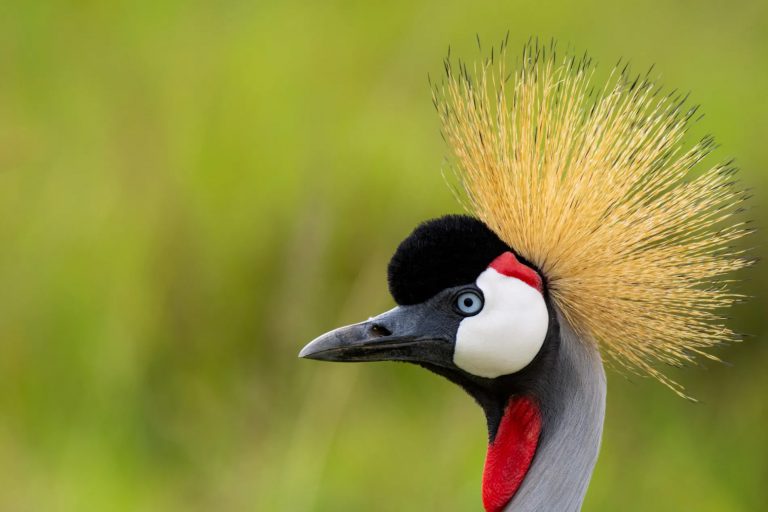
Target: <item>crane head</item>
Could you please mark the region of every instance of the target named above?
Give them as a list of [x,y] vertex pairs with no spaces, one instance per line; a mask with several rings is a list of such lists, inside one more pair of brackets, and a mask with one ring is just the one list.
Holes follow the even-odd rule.
[[312,341],[300,353],[300,357],[329,361],[404,361],[418,364],[434,370],[461,384],[481,384],[492,388],[494,379],[520,372],[531,364],[542,349],[550,329],[550,317],[542,278],[536,270],[524,262],[480,220],[464,215],[449,215],[420,224],[398,247],[389,264],[388,274],[390,291],[398,306],[366,321],[334,330]]
[[552,355],[559,343],[557,318],[547,296],[544,281],[536,270],[521,258],[479,219],[462,215],[449,215],[422,223],[400,244],[389,263],[388,274],[389,288],[397,307],[362,322],[336,329],[317,338],[301,349],[300,357],[317,360],[347,362],[399,361],[417,364],[447,378],[464,388],[483,408],[486,414],[491,440],[495,436],[511,396],[527,393],[533,387],[539,386],[551,365]]

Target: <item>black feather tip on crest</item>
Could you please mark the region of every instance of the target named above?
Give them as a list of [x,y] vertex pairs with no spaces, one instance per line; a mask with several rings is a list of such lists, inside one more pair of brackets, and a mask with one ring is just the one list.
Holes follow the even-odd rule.
[[388,269],[388,280],[390,292],[396,302],[400,305],[409,305],[423,302],[446,288],[473,283],[495,258],[507,251],[513,250],[480,220],[466,215],[447,215],[442,217],[423,222],[400,244],[390,261]]

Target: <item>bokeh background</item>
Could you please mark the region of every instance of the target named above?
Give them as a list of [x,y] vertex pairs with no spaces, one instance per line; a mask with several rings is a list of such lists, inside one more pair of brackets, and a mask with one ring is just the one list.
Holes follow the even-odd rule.
[[[6,0],[0,6],[0,511],[480,511],[480,482],[486,435],[481,409],[451,385],[415,367],[393,364],[329,365],[296,359],[300,346],[323,331],[391,307],[385,284],[385,263],[398,242],[419,220],[459,210],[440,173],[445,152],[430,98],[427,73],[438,75],[449,43],[457,54],[474,55],[476,32],[483,41],[497,41],[509,29],[513,48],[535,34],[589,51],[606,68],[626,56],[641,70],[655,63],[666,84],[688,90],[708,115],[699,123],[722,143],[716,158],[737,157],[745,184],[756,191],[750,216],[767,225],[768,6],[766,2],[665,1],[619,2],[604,0],[493,3],[396,0],[390,2],[202,1],[37,2]],[[741,289],[757,298],[734,312],[733,327],[755,335],[747,342],[718,352],[731,363],[673,373],[701,403],[687,403],[654,381],[611,372],[604,446],[584,508],[591,511],[759,511],[768,509],[768,353],[765,322],[768,267],[760,265]],[[751,241],[758,254],[766,248],[763,230]]]

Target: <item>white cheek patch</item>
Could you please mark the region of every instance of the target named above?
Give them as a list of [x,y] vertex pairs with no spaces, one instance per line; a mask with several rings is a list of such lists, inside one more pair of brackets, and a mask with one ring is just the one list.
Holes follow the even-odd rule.
[[457,332],[453,360],[458,367],[474,375],[489,378],[493,378],[517,372],[529,364],[540,350],[546,336],[549,321],[547,308],[542,294],[535,288],[516,278],[506,276],[489,267],[478,278],[476,283],[484,295],[484,307],[477,315],[468,317],[461,321]]

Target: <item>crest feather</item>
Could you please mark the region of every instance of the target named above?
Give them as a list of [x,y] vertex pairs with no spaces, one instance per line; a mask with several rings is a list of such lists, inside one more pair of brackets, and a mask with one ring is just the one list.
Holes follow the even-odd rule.
[[630,370],[652,375],[683,396],[683,388],[654,367],[657,362],[678,366],[693,362],[696,356],[717,359],[707,350],[720,343],[738,340],[738,336],[724,325],[723,310],[744,297],[728,290],[728,274],[752,263],[732,243],[750,232],[745,223],[734,218],[746,196],[734,180],[735,169],[730,163],[718,164],[698,173],[699,164],[715,147],[710,136],[686,146],[685,137],[696,108],[686,107],[686,97],[663,93],[649,76],[634,78],[617,66],[603,86],[593,89],[594,65],[589,57],[557,56],[554,46],[526,45],[518,69],[507,70],[506,44],[502,42],[501,51],[471,68],[446,60],[446,80],[433,87],[433,97],[452,158],[452,165],[466,192],[472,210],[507,243],[544,273],[552,300],[582,336],[596,340],[611,358]]

